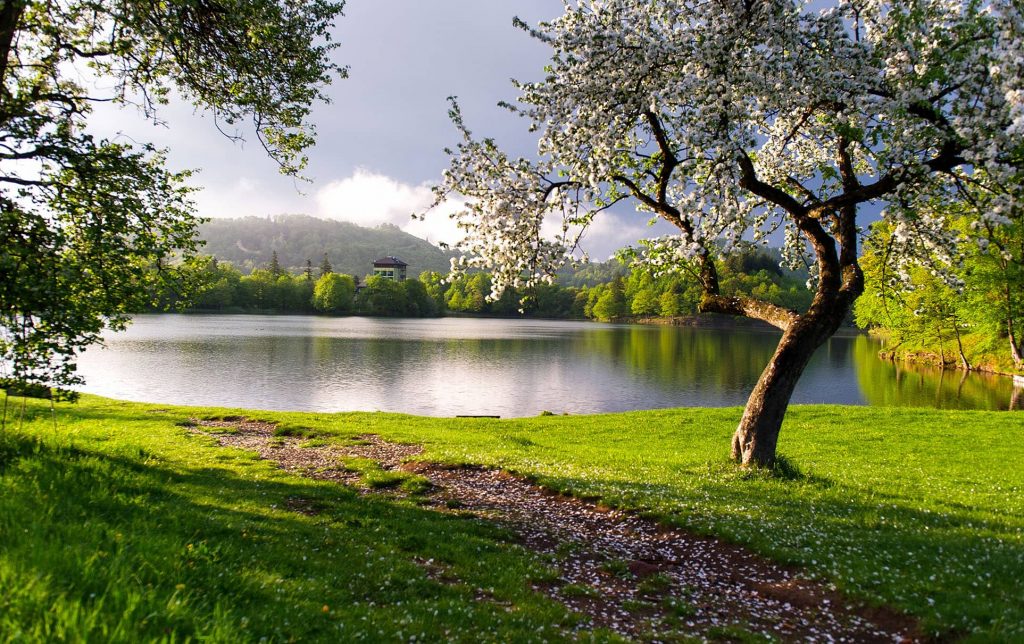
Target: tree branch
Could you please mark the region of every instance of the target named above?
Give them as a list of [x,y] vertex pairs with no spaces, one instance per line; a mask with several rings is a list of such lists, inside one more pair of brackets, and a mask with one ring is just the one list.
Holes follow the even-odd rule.
[[753,298],[743,297],[727,297],[719,295],[703,294],[699,306],[700,312],[711,312],[746,317],[766,322],[784,331],[799,318],[799,313],[774,304]]

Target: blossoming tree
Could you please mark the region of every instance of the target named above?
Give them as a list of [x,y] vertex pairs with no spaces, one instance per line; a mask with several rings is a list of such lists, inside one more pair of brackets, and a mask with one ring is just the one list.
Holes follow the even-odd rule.
[[[732,442],[733,457],[746,465],[772,465],[784,414],[795,386],[814,351],[834,333],[863,289],[857,242],[867,204],[879,203],[903,237],[932,252],[954,253],[957,241],[918,203],[960,200],[965,186],[979,186],[993,195],[979,221],[1000,224],[1019,204],[1024,127],[1024,18],[1015,1],[925,0],[850,0],[822,10],[791,0],[566,0],[563,16],[535,27],[516,22],[554,51],[543,81],[517,84],[519,102],[504,106],[523,115],[540,136],[537,159],[511,158],[493,140],[473,138],[453,100],[451,117],[463,136],[436,191],[439,200],[455,192],[469,199],[459,221],[465,230],[466,264],[491,269],[496,290],[543,281],[569,257],[579,232],[610,206],[625,200],[679,228],[676,235],[645,241],[641,260],[661,270],[696,268],[703,291],[701,310],[750,317],[770,323],[783,331],[778,347],[751,394]],[[721,296],[713,259],[738,244],[760,241],[783,230],[787,261],[809,264],[816,295],[807,311],[792,311],[756,299]],[[561,222],[561,234],[544,235],[542,226],[553,219]]]

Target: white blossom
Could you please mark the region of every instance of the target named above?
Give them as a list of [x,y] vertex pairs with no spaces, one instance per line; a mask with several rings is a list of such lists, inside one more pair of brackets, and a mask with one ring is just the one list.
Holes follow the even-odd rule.
[[[717,252],[785,228],[785,260],[792,265],[808,262],[809,242],[819,228],[828,246],[856,245],[840,203],[847,198],[854,211],[867,202],[885,203],[905,248],[954,256],[959,242],[943,224],[941,204],[960,200],[962,180],[996,186],[1019,185],[1024,143],[1024,16],[1019,2],[1005,0],[977,3],[960,0],[845,0],[826,8],[794,1],[690,0],[566,0],[564,15],[526,30],[552,47],[552,59],[543,81],[514,83],[520,97],[510,108],[523,116],[539,136],[537,160],[509,159],[492,141],[473,139],[455,108],[452,115],[464,136],[437,195],[458,192],[470,199],[460,218],[469,265],[492,269],[495,289],[534,283],[571,258],[577,230],[610,205],[629,197],[641,212],[662,217],[679,227],[679,235],[646,243],[646,261],[660,267]],[[984,218],[997,225],[1020,206],[1017,192],[997,189]],[[814,276],[828,259],[820,247],[810,264]],[[553,218],[563,233],[545,237],[541,227]],[[751,176],[771,190],[751,190]]]

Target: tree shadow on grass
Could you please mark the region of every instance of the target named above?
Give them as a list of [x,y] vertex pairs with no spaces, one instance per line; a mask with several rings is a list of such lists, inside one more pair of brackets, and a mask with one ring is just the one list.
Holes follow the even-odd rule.
[[[334,483],[296,479],[248,457],[248,463],[214,460],[219,451],[210,450],[209,462],[183,468],[172,455],[152,453],[142,441],[123,440],[116,446],[84,439],[60,448],[23,434],[0,438],[4,470],[0,480],[1,586],[11,589],[0,618],[0,631],[45,639],[64,632],[75,638],[117,640],[208,638],[241,641],[252,639],[402,639],[416,633],[434,641],[449,639],[452,633],[475,633],[494,640],[527,640],[543,628],[550,632],[567,619],[563,609],[530,589],[530,581],[548,573],[498,529],[478,520],[421,509],[408,502],[359,495]],[[171,432],[174,419],[163,419]]]

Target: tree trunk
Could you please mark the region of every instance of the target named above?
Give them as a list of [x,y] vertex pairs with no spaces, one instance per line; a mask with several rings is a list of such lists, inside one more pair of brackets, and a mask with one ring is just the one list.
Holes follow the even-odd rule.
[[[742,298],[722,298],[719,293],[711,292],[702,298],[701,310],[716,310],[762,319],[783,330],[783,337],[750,396],[732,442],[732,457],[746,466],[770,467],[774,465],[776,446],[784,416],[796,384],[816,349],[835,333],[864,287],[863,273],[857,262],[857,204],[867,200],[860,197],[840,201],[812,199],[810,208],[779,187],[765,183],[758,178],[753,160],[742,152],[737,159],[741,173],[739,186],[787,211],[814,252],[818,269],[818,286],[810,308],[802,315]],[[863,189],[855,173],[850,141],[840,136],[837,161],[846,196],[862,193]],[[875,190],[884,185],[882,181],[874,183]],[[883,189],[887,193],[894,185]]]
[[786,410],[796,385],[815,351],[837,331],[853,299],[834,301],[828,306],[800,316],[785,330],[772,358],[762,373],[746,404],[743,416],[732,439],[732,458],[745,466],[773,467],[775,461],[776,445]]
[[971,371],[971,366],[965,354],[960,331],[955,317],[953,320],[953,326],[957,343],[961,366],[964,371]]
[[1017,341],[1012,318],[1007,319],[1008,340],[1010,347],[1011,354],[1015,367],[1019,369],[1024,365],[1024,357],[1021,352],[1021,348]]
[[8,117],[7,110],[8,96],[6,90],[6,84],[9,60],[12,46],[18,28],[18,24],[26,6],[25,0],[4,0],[0,10],[0,123],[6,123]]

